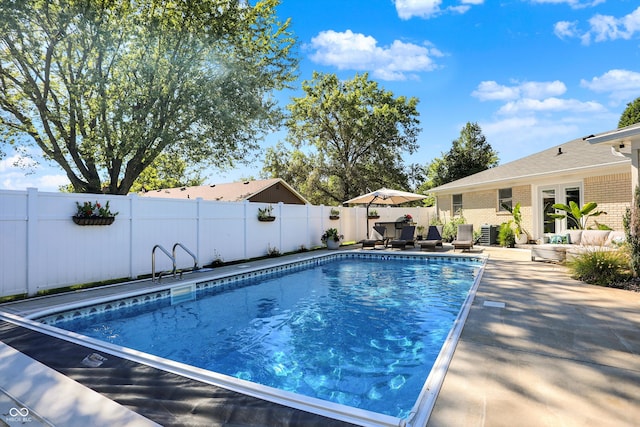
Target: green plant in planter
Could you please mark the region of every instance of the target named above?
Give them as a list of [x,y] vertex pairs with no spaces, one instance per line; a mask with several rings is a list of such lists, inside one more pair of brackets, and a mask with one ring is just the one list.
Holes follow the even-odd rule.
[[327,240],[332,240],[336,242],[339,242],[344,236],[340,234],[336,228],[330,228],[325,231],[321,237],[321,241],[326,244]]
[[521,203],[519,202],[513,207],[503,203],[502,206],[505,209],[510,212],[513,217],[513,223],[515,226],[515,232],[517,236],[524,234],[527,236],[527,240],[530,240],[531,236],[527,230],[526,231],[522,225]]
[[516,240],[516,235],[514,230],[512,226],[512,221],[510,220],[509,222],[505,222],[501,224],[498,234],[498,241],[501,246],[508,247],[514,247]]
[[340,215],[340,211],[339,210],[335,208],[331,208],[330,213],[331,216],[338,216]]
[[258,219],[264,220],[265,219],[273,218],[272,211],[273,213],[273,206],[270,205],[264,208],[258,208]]
[[370,210],[368,214],[368,217],[378,217],[379,215],[377,211],[378,210]]
[[76,216],[82,218],[102,218],[115,217],[119,212],[111,212],[108,200],[103,207],[97,200],[95,204],[87,201],[82,204],[82,205],[78,202],[76,202],[77,209]]
[[607,213],[603,211],[593,211],[597,208],[597,203],[593,202],[586,203],[581,209],[575,201],[570,201],[568,205],[558,203],[553,205],[553,208],[557,210],[564,211],[564,213],[551,213],[547,216],[554,219],[567,219],[567,228],[572,229],[579,229],[583,230],[588,228],[586,226],[589,218],[599,216]]

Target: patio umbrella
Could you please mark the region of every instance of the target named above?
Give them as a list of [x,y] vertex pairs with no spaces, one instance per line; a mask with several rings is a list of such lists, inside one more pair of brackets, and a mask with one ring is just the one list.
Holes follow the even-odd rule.
[[359,196],[344,202],[346,204],[366,204],[367,222],[366,226],[367,232],[367,238],[369,237],[368,214],[370,205],[374,203],[379,204],[396,205],[412,201],[425,199],[427,196],[420,194],[385,188],[381,188],[381,189]]

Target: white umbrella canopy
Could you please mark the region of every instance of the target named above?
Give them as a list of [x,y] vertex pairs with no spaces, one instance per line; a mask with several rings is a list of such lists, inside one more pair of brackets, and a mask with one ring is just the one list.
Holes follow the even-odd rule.
[[412,201],[421,200],[427,198],[427,196],[420,194],[385,188],[382,188],[375,191],[353,198],[343,203],[346,204],[367,204],[367,222],[366,228],[367,232],[367,239],[369,236],[369,226],[368,213],[370,205],[374,203],[377,204],[381,204],[396,205]]
[[413,201],[425,199],[427,196],[420,194],[385,188],[381,188],[381,189],[359,196],[344,202],[346,204],[367,204],[369,205],[373,203],[395,205]]

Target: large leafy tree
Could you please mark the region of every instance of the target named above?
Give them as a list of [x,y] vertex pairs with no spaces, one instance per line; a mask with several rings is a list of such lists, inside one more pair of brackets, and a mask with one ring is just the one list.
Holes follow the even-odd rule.
[[148,191],[166,188],[174,188],[186,186],[197,186],[202,184],[204,180],[201,174],[201,169],[196,166],[189,167],[185,161],[181,159],[171,159],[161,153],[154,161],[152,165],[148,166],[138,177],[130,189],[131,192]]
[[427,181],[424,190],[442,185],[474,174],[498,165],[498,156],[484,136],[480,127],[477,123],[472,123],[468,122],[462,129],[459,138],[453,141],[451,149],[439,158],[435,158],[427,168]]
[[223,168],[245,159],[263,133],[274,128],[282,117],[269,93],[284,87],[295,78],[296,61],[292,54],[294,40],[288,30],[288,22],[280,23],[274,12],[279,0],[260,0],[253,6],[238,0],[205,0],[193,1],[167,0],[3,0],[0,4],[0,139],[17,144],[32,142],[41,148],[46,158],[62,166],[75,191],[126,194],[136,179],[161,153],[169,159],[201,163]]
[[407,170],[402,158],[402,153],[413,153],[417,148],[418,123],[417,99],[394,95],[369,79],[367,74],[357,75],[351,80],[342,81],[334,74],[313,73],[313,80],[302,82],[304,96],[294,98],[288,108],[290,114],[287,121],[289,150],[283,143],[268,151],[262,175],[282,177],[292,184],[313,203],[340,203],[365,192],[384,186],[394,188],[407,189],[409,181]]
[[628,103],[619,120],[618,128],[629,126],[640,122],[640,97],[629,103]]

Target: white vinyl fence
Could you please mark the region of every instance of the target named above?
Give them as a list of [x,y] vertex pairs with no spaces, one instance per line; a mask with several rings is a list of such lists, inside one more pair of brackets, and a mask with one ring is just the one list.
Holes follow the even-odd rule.
[[[227,262],[265,256],[271,247],[282,253],[321,246],[320,237],[326,228],[337,228],[347,241],[357,241],[367,236],[366,207],[340,208],[341,214],[338,220],[329,219],[331,206],[273,204],[274,223],[257,221],[257,210],[269,205],[262,203],[147,198],[134,195],[122,196],[39,192],[34,187],[25,191],[0,190],[0,296],[27,294],[34,295],[40,291],[78,284],[124,278],[134,278],[152,273],[152,250],[156,244],[170,252],[176,243],[182,244],[197,256],[199,265],[207,265],[217,258]],[[111,212],[118,212],[114,224],[107,226],[78,226],[70,219],[76,213],[76,202],[81,203],[99,201],[103,206],[109,200]],[[375,221],[392,221],[405,214],[411,214],[417,224],[427,226],[435,210],[427,208],[375,207],[381,217]],[[177,268],[193,267],[193,258],[178,246],[176,250]],[[156,272],[172,270],[171,259],[156,249]],[[369,220],[368,227],[373,226],[374,220]]]

